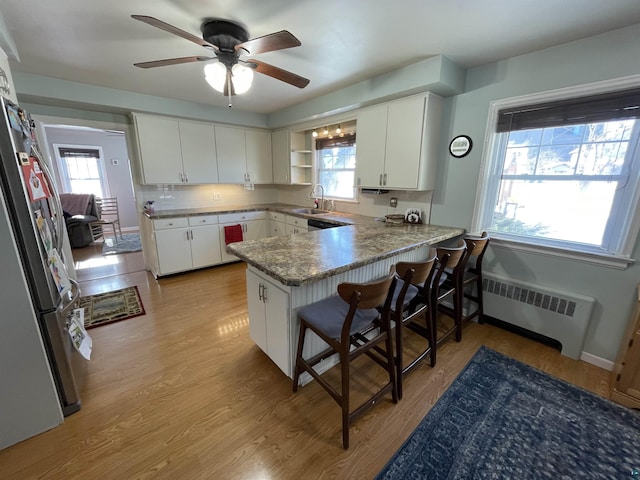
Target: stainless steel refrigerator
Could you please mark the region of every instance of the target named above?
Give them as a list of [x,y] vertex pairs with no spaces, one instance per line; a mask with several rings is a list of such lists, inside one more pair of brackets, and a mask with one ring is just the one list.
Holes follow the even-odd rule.
[[[67,416],[81,409],[77,383],[83,367],[84,360],[74,348],[67,331],[69,324],[69,316],[80,293],[78,285],[66,272],[63,249],[63,240],[66,235],[64,215],[49,166],[40,153],[36,142],[35,127],[28,113],[6,98],[0,98],[0,184],[4,208],[0,210],[0,215],[6,216],[0,223],[9,227],[0,230],[1,245],[15,245],[16,254],[9,258],[9,251],[1,252],[6,259],[17,258],[22,279],[0,278],[0,284],[3,288],[26,289],[36,320],[41,343],[44,349],[62,413]],[[28,318],[10,318],[6,315],[0,322],[29,322]],[[15,368],[19,370],[21,361],[29,361],[25,358],[15,358]],[[22,351],[18,345],[15,356],[20,357]],[[11,338],[3,338],[7,342],[12,342]],[[22,341],[16,337],[15,342]]]

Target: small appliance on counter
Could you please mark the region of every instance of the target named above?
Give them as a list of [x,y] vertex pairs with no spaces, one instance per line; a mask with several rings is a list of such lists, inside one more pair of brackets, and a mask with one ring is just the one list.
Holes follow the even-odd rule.
[[408,223],[417,224],[421,224],[422,222],[422,217],[421,210],[419,209],[414,208],[410,208],[406,210],[405,215],[405,222]]

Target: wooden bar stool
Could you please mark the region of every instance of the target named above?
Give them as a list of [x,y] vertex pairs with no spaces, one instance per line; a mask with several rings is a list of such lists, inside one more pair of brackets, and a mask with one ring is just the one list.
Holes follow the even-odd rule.
[[[483,258],[489,244],[490,238],[485,231],[479,236],[474,236],[470,235],[464,237],[468,251],[468,257],[465,269],[463,273],[463,282],[464,298],[468,300],[467,305],[468,311],[465,315],[463,308],[462,315],[462,321],[465,322],[477,316],[479,323],[482,323],[484,314],[483,305],[483,293],[482,286],[483,282],[482,271],[482,266]],[[474,303],[476,306],[475,310],[472,309]]]
[[[456,266],[450,265],[446,268],[448,276],[441,286],[443,292],[451,292],[452,303],[439,303],[439,311],[453,318],[455,323],[455,337],[457,342],[461,341],[463,323],[472,318],[483,314],[482,295],[482,260],[490,239],[485,232],[482,236],[467,236],[463,238],[466,249],[465,253]],[[468,313],[464,312],[464,298],[469,300],[467,307]],[[473,311],[473,303],[478,307]],[[452,332],[448,331],[446,335]]]
[[[398,385],[398,397],[402,400],[403,392],[403,377],[421,363],[426,356],[430,354],[431,366],[435,365],[434,349],[435,345],[432,331],[431,310],[429,306],[430,292],[434,269],[433,268],[437,258],[433,249],[430,259],[423,262],[399,262],[396,266],[397,276],[404,276],[408,272],[412,271],[410,287],[406,291],[402,304],[398,300],[392,304],[394,309],[392,318],[395,324],[395,349],[396,377]],[[427,346],[423,351],[413,358],[409,365],[404,366],[404,357],[403,338],[405,325],[414,322],[419,326],[419,333],[427,339]],[[395,289],[400,292],[400,286],[406,282],[399,280]]]
[[[456,340],[461,342],[462,326],[463,274],[468,256],[467,244],[461,239],[456,247],[437,247],[438,264],[437,269],[439,271],[438,278],[434,278],[432,286],[431,299],[433,307],[433,333],[436,345],[446,340],[454,332]],[[454,319],[454,325],[439,337],[438,333],[438,312],[440,312]],[[443,303],[447,299],[449,305]]]
[[[393,266],[388,276],[379,281],[365,284],[343,283],[337,286],[338,295],[327,298],[299,309],[300,329],[293,382],[293,391],[297,392],[300,374],[306,371],[320,384],[342,408],[343,448],[349,448],[349,428],[354,419],[363,413],[385,395],[391,391],[394,404],[398,401],[391,334],[391,305],[397,280]],[[366,354],[388,372],[388,381],[367,400],[354,410],[350,410],[350,363],[362,354]],[[313,366],[337,352],[340,358],[341,380],[341,392],[335,389],[314,370]],[[303,347],[307,330],[311,330],[328,344],[329,348],[309,359],[303,359]]]

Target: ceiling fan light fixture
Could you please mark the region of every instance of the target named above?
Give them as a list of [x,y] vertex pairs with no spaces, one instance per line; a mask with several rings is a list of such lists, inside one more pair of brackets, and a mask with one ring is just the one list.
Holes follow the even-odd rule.
[[224,91],[224,87],[226,80],[227,76],[227,72],[226,68],[223,64],[219,63],[208,63],[204,68],[205,78],[208,84],[215,90],[221,93],[225,92]]
[[232,79],[234,90],[236,94],[242,94],[249,90],[252,84],[253,76],[253,71],[252,69],[239,64],[234,64],[231,70],[232,72]]

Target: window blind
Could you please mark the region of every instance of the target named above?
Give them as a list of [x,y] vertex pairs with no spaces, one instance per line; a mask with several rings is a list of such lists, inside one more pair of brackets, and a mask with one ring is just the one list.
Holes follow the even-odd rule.
[[498,111],[498,120],[496,129],[497,133],[520,130],[583,124],[605,121],[633,118],[640,118],[640,88],[606,93],[583,97],[505,109]]
[[94,149],[69,148],[59,147],[59,154],[63,157],[72,157],[99,158],[99,151]]
[[325,149],[350,147],[356,145],[356,134],[351,135],[346,135],[343,137],[335,137],[331,139],[328,138],[316,139],[316,150],[320,150]]

